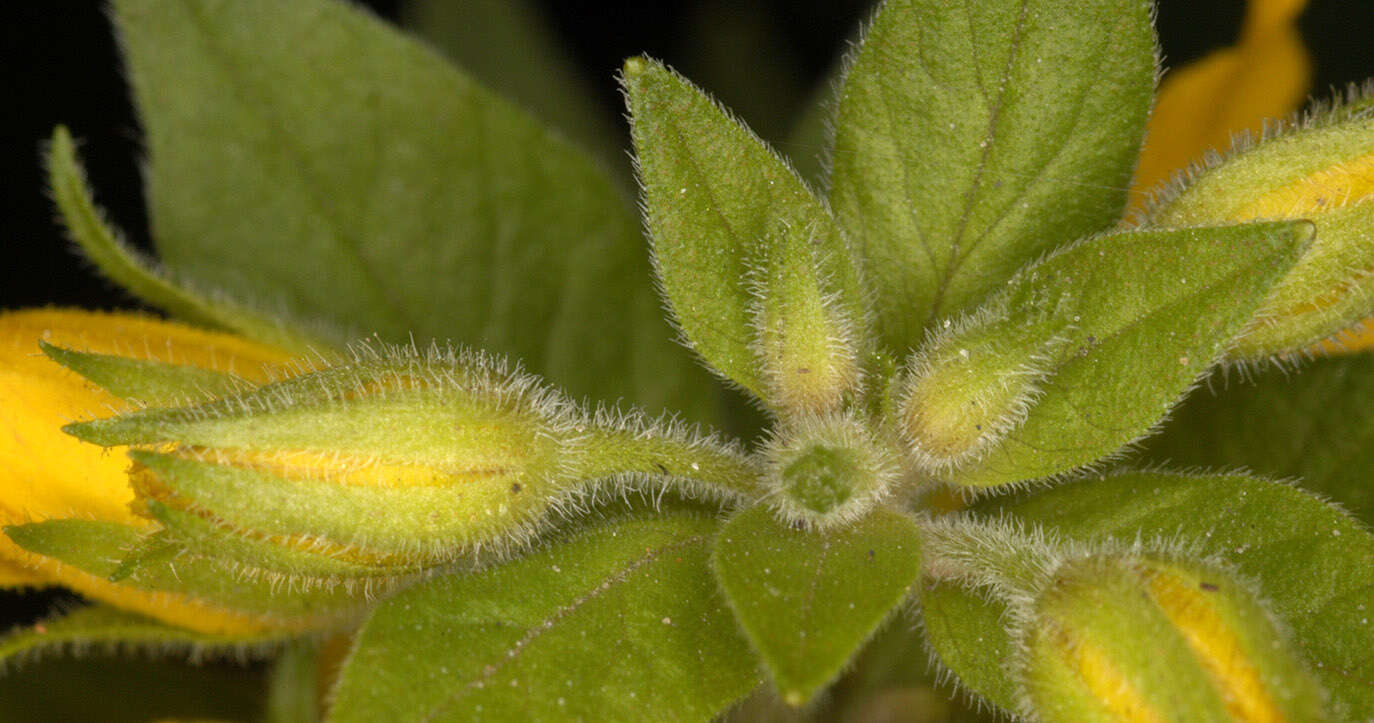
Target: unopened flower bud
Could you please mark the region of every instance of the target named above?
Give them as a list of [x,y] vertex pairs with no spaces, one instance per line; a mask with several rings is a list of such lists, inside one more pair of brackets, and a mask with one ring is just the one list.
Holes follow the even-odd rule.
[[[853,270],[831,258],[818,257],[813,228],[779,223],[765,255],[751,272],[750,291],[754,297],[752,308],[755,337],[754,346],[765,388],[766,402],[785,414],[821,414],[839,410],[844,400],[858,389],[861,379],[859,359],[860,322],[863,312],[855,294],[843,294],[833,289],[847,286],[835,282]],[[827,247],[840,243],[838,238],[828,240]]]
[[1322,690],[1302,665],[1293,648],[1255,596],[1228,573],[1210,564],[1145,556],[1096,556],[1063,563],[1035,602],[1024,640],[1023,684],[1028,697],[1025,714],[1049,721],[1120,720],[1201,721],[1315,721],[1324,719]]
[[1317,118],[1310,127],[1299,128],[1241,150],[1203,170],[1150,212],[1147,222],[1155,226],[1194,226],[1265,219],[1307,219],[1316,223],[1316,236],[1311,248],[1280,283],[1247,332],[1238,339],[1231,355],[1237,358],[1258,358],[1297,350],[1349,328],[1374,313],[1374,119],[1367,116],[1332,122],[1345,116],[1333,111],[1328,118]]
[[900,475],[897,457],[873,438],[857,419],[845,415],[803,418],[773,438],[765,451],[771,493],[780,514],[791,522],[824,527],[856,519],[886,495],[890,486]]
[[998,326],[975,325],[942,336],[913,358],[899,385],[898,426],[918,464],[928,472],[941,474],[982,456],[1025,417],[1028,407],[1038,393],[1038,385],[1047,362],[1044,354],[1056,341],[1052,325],[1038,324],[1011,338]]
[[398,357],[372,356],[353,363],[291,378],[209,403],[174,409],[158,409],[68,426],[70,433],[99,445],[134,445],[131,479],[140,498],[166,524],[176,524],[177,511],[207,520],[212,529],[358,564],[400,568],[444,561],[482,546],[499,548],[525,539],[545,517],[558,493],[574,481],[565,473],[576,465],[571,406],[525,377],[485,357],[464,354]]

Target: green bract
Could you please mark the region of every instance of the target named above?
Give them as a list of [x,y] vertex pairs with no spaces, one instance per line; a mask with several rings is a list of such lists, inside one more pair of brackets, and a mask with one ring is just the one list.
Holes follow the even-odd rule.
[[[852,721],[902,710],[955,719],[1361,720],[1374,717],[1374,538],[1368,528],[1374,479],[1374,362],[1369,354],[1305,361],[1306,347],[1373,315],[1374,122],[1359,96],[1197,168],[1131,215],[1126,194],[1143,140],[1158,66],[1150,3],[1143,0],[888,0],[878,6],[839,73],[833,105],[809,112],[801,134],[812,138],[830,107],[829,168],[805,174],[705,91],[658,60],[633,57],[621,69],[644,229],[613,152],[621,145],[542,44],[543,30],[514,26],[526,5],[478,2],[473,13],[499,25],[489,36],[437,2],[417,2],[410,16],[468,70],[339,0],[114,0],[114,14],[145,133],[154,261],[126,245],[95,204],[66,129],[54,132],[48,157],[52,195],[66,227],[93,264],[136,296],[181,318],[305,354],[264,385],[224,372],[46,344],[34,349],[128,405],[63,427],[72,437],[125,454],[143,528],[101,520],[49,519],[3,528],[14,545],[103,580],[261,622],[262,636],[207,636],[99,605],[74,610],[0,641],[0,666],[71,648],[276,657],[266,711],[278,720],[710,720],[777,715]],[[742,390],[760,411],[756,421],[726,388]]]

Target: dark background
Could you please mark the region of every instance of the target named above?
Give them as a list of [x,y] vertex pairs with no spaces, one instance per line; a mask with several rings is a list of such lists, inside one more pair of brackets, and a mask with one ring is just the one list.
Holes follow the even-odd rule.
[[[134,243],[148,243],[139,180],[139,136],[101,2],[0,2],[0,32],[4,32],[3,93],[3,212],[0,230],[0,309],[47,304],[72,305],[92,308],[135,307],[131,299],[101,280],[73,255],[54,222],[38,163],[40,143],[58,123],[67,124],[83,143],[82,150],[98,199]],[[732,98],[726,87],[692,71],[701,65],[701,39],[685,29],[702,26],[704,2],[609,0],[602,2],[548,2],[542,3],[610,115],[620,119],[619,96],[612,77],[623,58],[642,52],[666,60],[738,109],[749,122],[769,123],[787,117],[788,108],[771,108],[772,118],[750,117],[750,98]],[[748,13],[780,31],[768,55],[790,61],[796,68],[783,91],[783,106],[799,103],[829,67],[869,3],[859,0],[771,0],[747,4]],[[1316,64],[1316,96],[1374,74],[1374,0],[1315,0],[1301,23]],[[1243,0],[1161,0],[1159,24],[1167,65],[1178,66],[1234,39],[1244,8]],[[55,598],[0,593],[0,632],[8,621],[23,621],[45,613]],[[384,16],[396,18],[398,2],[366,2]]]
[[[0,265],[0,309],[49,303],[104,308],[132,305],[131,299],[93,275],[75,258],[55,225],[38,166],[39,144],[59,122],[68,125],[79,140],[98,199],[134,243],[146,243],[147,233],[138,177],[139,135],[101,3],[60,0],[52,2],[4,2],[0,8],[0,32],[4,32],[3,133],[4,190],[0,247],[7,251]],[[623,0],[576,2],[549,0],[542,3],[609,113],[620,119],[618,94],[612,77],[624,57],[643,52],[665,60],[713,91],[750,121],[749,98],[731,98],[727,87],[693,71],[702,45],[683,30],[700,21],[703,2]],[[792,61],[805,77],[793,75],[794,90],[805,94],[828,69],[849,32],[866,11],[866,0],[764,0],[740,4],[781,32],[769,55]],[[1302,27],[1317,62],[1316,95],[1374,74],[1374,0],[1314,0],[1303,18]],[[1233,39],[1245,7],[1243,0],[1161,0],[1158,16],[1166,63],[1177,66]],[[399,0],[366,2],[384,16],[396,17]]]

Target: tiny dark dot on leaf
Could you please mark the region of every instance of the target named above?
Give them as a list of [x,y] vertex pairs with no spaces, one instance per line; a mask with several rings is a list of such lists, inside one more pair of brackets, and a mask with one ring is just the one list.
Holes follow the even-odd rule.
[[523,490],[522,485],[518,482],[512,484],[510,490],[512,494],[517,494]]
[[1216,584],[1204,581],[1200,583],[1200,588],[1205,591],[1212,592],[1219,590],[1219,588]]

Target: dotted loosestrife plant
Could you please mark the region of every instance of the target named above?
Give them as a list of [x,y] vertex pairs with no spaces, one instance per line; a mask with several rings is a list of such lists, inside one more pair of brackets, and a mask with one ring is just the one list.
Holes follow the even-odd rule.
[[[1373,362],[1362,323],[1374,313],[1374,102],[1358,90],[1280,122],[1135,197],[1129,193],[1144,143],[1170,143],[1150,3],[1142,0],[887,0],[875,8],[833,82],[824,169],[793,165],[699,87],[652,57],[627,59],[619,76],[631,125],[639,204],[574,137],[592,137],[557,70],[530,62],[571,125],[556,132],[416,41],[337,0],[114,0],[113,10],[148,145],[147,189],[157,262],[126,245],[95,204],[67,130],[57,128],[47,149],[52,195],[73,240],[107,277],[190,326],[137,315],[48,310],[1,314],[6,472],[0,475],[0,585],[72,587],[91,602],[3,638],[0,659],[9,670],[47,652],[94,650],[273,659],[265,713],[276,720],[698,720],[723,719],[1364,720],[1374,716]],[[1255,1],[1238,57],[1280,53],[1300,4]],[[1221,71],[1204,61],[1179,84]]]

